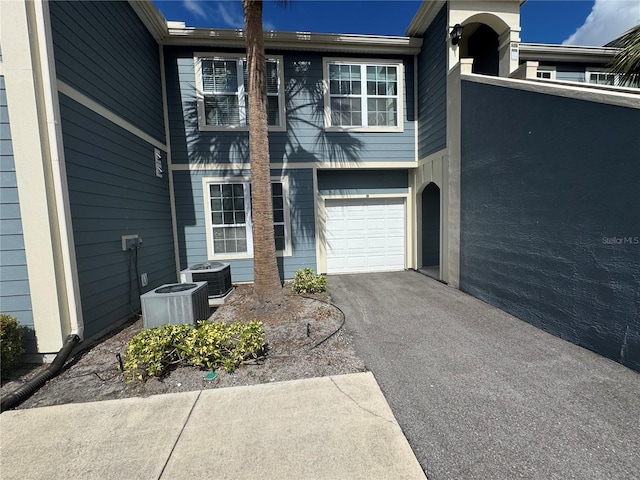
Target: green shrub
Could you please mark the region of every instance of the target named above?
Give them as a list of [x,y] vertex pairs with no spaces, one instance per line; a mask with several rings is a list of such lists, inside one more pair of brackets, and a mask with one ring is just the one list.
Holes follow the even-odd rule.
[[257,358],[264,350],[265,342],[261,323],[254,321],[244,324],[240,322],[229,324],[222,322],[213,323],[206,321],[200,321],[195,329],[188,325],[173,326],[169,324],[159,327],[143,330],[129,341],[124,366],[127,380],[137,379],[141,380],[146,376],[160,376],[173,364],[184,363],[203,368],[213,369],[222,366],[227,372],[232,372],[244,361],[250,358]]
[[310,267],[303,269],[298,269],[295,273],[294,279],[292,285],[293,290],[297,293],[307,294],[308,293],[321,293],[326,291],[327,286],[326,281],[326,277],[321,275],[315,275]]
[[11,316],[4,314],[0,314],[0,366],[3,372],[7,371],[16,364],[20,356],[25,351],[22,347],[23,330],[19,325],[17,319]]

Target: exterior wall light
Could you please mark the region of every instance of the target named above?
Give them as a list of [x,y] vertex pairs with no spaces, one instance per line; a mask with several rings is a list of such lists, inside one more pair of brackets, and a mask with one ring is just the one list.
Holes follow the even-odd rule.
[[462,39],[462,35],[463,27],[461,24],[456,24],[452,29],[450,33],[450,34],[452,45],[458,45],[460,40]]

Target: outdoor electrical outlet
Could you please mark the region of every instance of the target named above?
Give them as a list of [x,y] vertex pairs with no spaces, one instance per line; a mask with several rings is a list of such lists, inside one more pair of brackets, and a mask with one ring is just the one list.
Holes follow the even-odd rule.
[[148,278],[147,273],[142,273],[140,277],[141,285],[143,287],[148,285]]
[[132,235],[124,235],[121,237],[122,245],[122,250],[125,251],[138,247],[142,244],[142,241],[137,234]]

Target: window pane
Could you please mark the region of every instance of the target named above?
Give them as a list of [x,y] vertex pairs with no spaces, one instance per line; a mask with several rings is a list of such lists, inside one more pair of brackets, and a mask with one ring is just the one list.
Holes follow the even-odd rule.
[[331,113],[332,125],[337,126],[356,126],[361,125],[361,102],[360,98],[331,98]]
[[284,225],[274,225],[274,235],[276,250],[281,251],[285,250],[286,244],[285,233],[285,229]]
[[281,209],[274,209],[273,214],[274,223],[275,222],[284,222],[284,211]]
[[279,100],[278,96],[267,96],[267,113],[268,125],[273,126],[280,126],[280,119]]
[[245,222],[246,218],[244,196],[244,184],[240,183],[238,184],[222,184],[210,185],[209,190],[211,194],[210,202],[212,206],[219,207],[219,211],[212,210],[214,254],[246,252],[247,247],[246,236],[246,226]]
[[268,94],[277,94],[278,92],[279,77],[278,76],[278,66],[276,61],[266,61],[266,90]]
[[236,93],[238,89],[237,66],[237,61],[233,60],[220,60],[204,59],[201,61],[203,82],[203,89],[205,92],[220,93]]
[[371,126],[397,126],[397,103],[395,98],[371,98],[367,100],[368,118],[368,124]]
[[218,211],[222,210],[222,203],[220,199],[221,198],[212,198],[211,201],[211,210],[214,211]]
[[275,182],[271,184],[272,191],[272,195],[275,196],[284,194],[283,193],[283,187],[281,183],[280,183]]
[[205,120],[207,125],[218,126],[239,126],[240,124],[238,99],[236,94],[232,95],[212,95],[205,97],[204,101],[205,111]]

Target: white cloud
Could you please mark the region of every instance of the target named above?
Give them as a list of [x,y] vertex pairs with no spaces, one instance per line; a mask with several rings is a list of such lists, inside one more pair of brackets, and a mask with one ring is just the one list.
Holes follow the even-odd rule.
[[183,0],[183,4],[186,9],[190,12],[196,16],[205,19],[209,18],[200,2],[196,0]]
[[[218,12],[223,21],[227,27],[237,29],[244,29],[244,17],[242,11],[238,12],[235,8],[228,10],[222,2],[218,2]],[[240,6],[240,1],[236,3]]]
[[627,30],[635,25],[640,23],[640,2],[637,0],[596,0],[591,12],[586,19],[583,25],[578,28],[575,33],[565,40],[563,44],[573,45],[596,46],[602,46],[619,36]]

